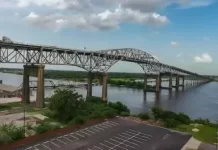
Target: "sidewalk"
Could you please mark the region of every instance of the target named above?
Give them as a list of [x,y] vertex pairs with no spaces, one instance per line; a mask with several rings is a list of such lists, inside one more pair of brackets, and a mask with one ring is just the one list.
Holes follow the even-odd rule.
[[181,150],[190,150],[188,149],[198,150],[198,149],[201,144],[201,142],[192,137],[193,138],[189,138],[191,139],[185,144]]

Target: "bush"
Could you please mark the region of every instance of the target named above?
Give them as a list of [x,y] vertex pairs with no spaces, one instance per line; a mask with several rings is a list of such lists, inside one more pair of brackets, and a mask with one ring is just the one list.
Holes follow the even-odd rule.
[[210,124],[210,121],[207,119],[197,118],[199,119],[195,119],[194,122],[200,124],[206,125]]
[[165,119],[163,123],[164,123],[164,127],[171,128],[175,128],[178,124],[178,122],[174,119]]
[[159,107],[155,106],[153,107],[152,108],[152,113],[155,119],[156,120],[161,119],[164,111]]
[[71,123],[78,124],[84,124],[87,120],[87,118],[80,116],[78,116],[74,118],[71,122]]
[[177,120],[177,114],[171,111],[162,111],[162,114],[160,115],[160,119],[164,121],[164,120],[168,119],[172,119]]
[[121,112],[130,112],[130,111],[127,106],[121,103],[122,102],[117,102],[115,103],[109,102],[108,105],[110,107],[116,110],[117,110],[118,114],[121,114]]
[[99,118],[102,117],[102,113],[99,111],[94,111],[94,113],[93,111],[89,117],[95,119],[95,118]]
[[116,116],[117,115],[117,111],[112,108],[108,108],[103,111],[103,116],[107,118],[112,118]]
[[46,122],[44,122],[33,128],[35,132],[39,134],[44,133],[48,131],[49,131],[60,128],[61,127],[57,124],[55,124],[48,122],[44,121]]
[[179,113],[176,118],[176,120],[183,124],[187,124],[187,125],[191,123],[191,120],[189,116],[183,113]]
[[97,103],[103,103],[102,98],[98,97],[91,96],[93,97],[88,97],[86,98],[86,102]]
[[150,118],[149,114],[147,113],[141,113],[137,116],[141,119],[144,120],[149,120]]
[[2,105],[1,103],[0,107],[0,111],[7,110],[7,109],[11,109],[11,106],[6,105]]
[[22,127],[18,127],[15,125],[11,123],[10,124],[6,124],[0,125],[0,143],[4,144],[14,141],[24,138],[24,129]]

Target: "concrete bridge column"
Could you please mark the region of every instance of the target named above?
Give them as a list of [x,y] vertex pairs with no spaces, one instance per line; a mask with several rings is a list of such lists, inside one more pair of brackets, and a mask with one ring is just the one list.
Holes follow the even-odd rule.
[[159,92],[160,90],[160,79],[161,81],[159,73],[156,77],[156,92]]
[[176,77],[176,85],[175,86],[177,92],[179,89],[180,76],[177,74]]
[[183,74],[182,79],[182,88],[184,91],[185,85],[185,76]]
[[147,90],[147,83],[148,75],[146,73],[144,76],[144,90]]
[[88,75],[88,79],[87,92],[87,97],[91,97],[92,95],[92,82],[93,76],[92,72],[89,72]]
[[37,88],[36,103],[36,107],[39,108],[43,108],[44,106],[44,67],[46,66],[42,65],[39,65],[38,68],[38,75]]
[[22,103],[25,104],[29,104],[30,102],[30,94],[29,79],[29,74],[28,65],[24,65],[23,68],[24,66],[23,78],[23,82],[22,97]]
[[170,73],[169,78],[169,90],[172,90],[172,83],[173,85],[172,80],[172,73]]
[[102,84],[102,99],[106,104],[107,102],[107,80],[108,76],[106,72],[103,73]]

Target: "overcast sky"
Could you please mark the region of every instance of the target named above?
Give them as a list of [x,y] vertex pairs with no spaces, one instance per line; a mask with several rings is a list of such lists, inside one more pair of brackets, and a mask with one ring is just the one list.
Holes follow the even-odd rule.
[[[218,21],[217,17],[218,11],[218,4],[216,0],[0,0],[0,36],[4,35],[16,41],[40,44],[53,45],[64,47],[84,49],[83,48],[94,50],[116,48],[136,48],[148,52],[162,62],[195,72],[202,74],[211,74],[218,75],[218,44]],[[123,62],[119,62],[108,71],[133,72],[142,72],[141,68],[135,64]],[[51,69],[78,70],[78,68],[65,66],[46,66],[46,68]],[[0,67],[20,67],[23,65],[10,65],[0,64]]]

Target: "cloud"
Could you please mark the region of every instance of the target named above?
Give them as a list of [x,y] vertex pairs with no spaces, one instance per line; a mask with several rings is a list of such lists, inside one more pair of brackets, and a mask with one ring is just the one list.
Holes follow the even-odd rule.
[[84,29],[92,29],[105,30],[119,28],[120,23],[129,22],[134,22],[146,25],[153,25],[157,26],[167,24],[169,21],[167,17],[166,16],[162,16],[156,13],[142,13],[138,11],[134,11],[130,9],[125,9],[119,8],[114,11],[111,11],[107,10],[103,12],[99,13],[85,14],[75,14],[69,15],[55,14],[43,16],[44,15],[39,15],[34,12],[32,12],[27,16],[25,17],[25,21],[32,25],[47,28],[51,28],[57,30],[58,28],[58,30],[67,26],[72,27]]
[[[38,17],[32,18],[27,16],[25,19],[28,23],[35,26],[44,27],[49,28],[54,22],[54,26],[52,29],[59,30],[67,26],[72,27],[87,29],[93,29],[106,30],[119,28],[120,24],[130,22],[147,25],[153,25],[157,26],[166,24],[170,21],[167,16],[159,14],[160,10],[172,5],[186,6],[195,6],[200,3],[202,4],[205,0],[0,0],[0,8],[2,7],[7,8],[12,7],[16,7],[20,10],[25,8],[25,11],[29,9],[34,10]],[[58,14],[43,14],[40,12],[46,12],[43,9],[47,12],[54,12],[55,9]],[[56,21],[57,19],[61,19],[63,21]],[[195,2],[193,5],[193,1]],[[208,0],[206,1],[212,1]]]
[[198,63],[209,63],[213,62],[213,60],[211,56],[207,53],[205,53],[200,56],[198,56],[194,57],[194,61]]
[[175,41],[172,41],[170,42],[171,46],[179,46],[179,43]]
[[210,5],[214,3],[216,1],[214,0],[181,0],[181,8],[185,8],[185,9],[189,8],[198,7],[205,7]]
[[211,39],[208,37],[203,37],[203,40],[208,41]]
[[181,52],[177,54],[176,57],[178,58],[182,56],[182,53]]

